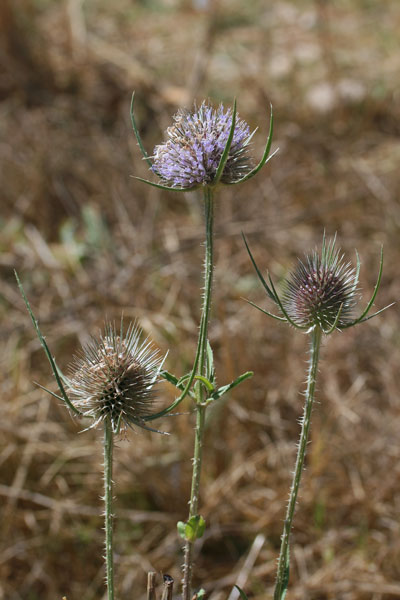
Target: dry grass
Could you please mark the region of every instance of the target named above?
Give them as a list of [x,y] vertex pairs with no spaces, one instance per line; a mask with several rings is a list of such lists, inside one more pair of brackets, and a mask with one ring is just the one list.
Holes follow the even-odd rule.
[[[64,367],[77,347],[108,318],[137,318],[163,351],[170,349],[168,368],[180,374],[186,373],[194,352],[198,319],[203,237],[201,203],[193,196],[164,195],[129,178],[131,173],[147,176],[128,123],[131,89],[137,92],[137,117],[148,149],[154,146],[178,105],[205,97],[229,102],[237,95],[240,114],[254,126],[260,124],[254,152],[260,152],[267,128],[266,108],[272,100],[276,117],[275,147],[280,146],[279,156],[250,184],[222,192],[217,213],[215,293],[211,333],[220,384],[251,368],[256,376],[216,408],[209,424],[201,506],[208,525],[196,566],[196,583],[204,586],[214,600],[226,599],[240,572],[240,584],[256,599],[270,597],[301,409],[306,338],[269,320],[242,301],[243,296],[265,303],[239,235],[245,231],[258,261],[279,279],[297,256],[320,242],[323,229],[337,234],[347,253],[357,247],[363,260],[362,285],[367,298],[375,281],[381,243],[385,249],[385,271],[378,307],[395,300],[400,295],[399,118],[398,86],[400,5],[397,1],[279,2],[213,2],[207,12],[194,9],[189,1],[109,2],[102,0],[3,0],[0,6],[1,211],[0,266],[1,370],[1,496],[3,533],[0,551],[0,598],[6,600],[90,600],[103,598],[101,491],[101,446],[96,433],[79,434],[81,427],[67,416],[66,411],[32,384],[54,385],[15,284],[12,268],[16,266],[51,347]],[[398,308],[394,308],[378,319],[330,339],[324,350],[310,447],[293,537],[293,562],[289,600],[387,600],[400,597],[400,445]],[[139,433],[120,443],[116,455],[116,534],[118,599],[143,598],[148,569],[180,577],[181,549],[174,523],[186,516],[193,431],[193,417],[186,415],[159,423],[173,434],[169,437]],[[165,384],[159,401],[166,406],[175,393]]]

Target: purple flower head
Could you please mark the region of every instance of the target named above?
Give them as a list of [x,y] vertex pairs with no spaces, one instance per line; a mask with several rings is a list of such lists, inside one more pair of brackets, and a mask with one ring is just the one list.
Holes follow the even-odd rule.
[[[217,173],[218,167],[228,139],[232,123],[233,112],[230,108],[225,111],[222,104],[216,109],[209,105],[204,101],[198,109],[195,105],[193,112],[181,109],[174,117],[174,124],[166,130],[167,140],[162,144],[155,146],[152,170],[158,175],[162,182],[171,187],[184,188],[192,188],[197,185],[212,185]],[[242,120],[236,118],[233,137],[228,156],[220,181],[225,184],[234,183],[251,172],[251,160],[248,153],[249,144],[252,135],[247,124]]]
[[249,301],[253,306],[274,319],[288,323],[297,329],[304,329],[307,333],[317,328],[327,335],[338,329],[345,329],[366,321],[378,315],[392,305],[386,306],[371,315],[369,313],[373,305],[380,286],[383,268],[383,253],[382,249],[378,276],[372,296],[362,313],[356,318],[352,317],[359,294],[358,283],[360,267],[360,261],[357,253],[357,265],[355,269],[345,261],[344,255],[335,247],[336,236],[327,244],[324,233],[321,253],[315,251],[307,255],[304,262],[299,260],[297,267],[292,272],[286,281],[286,290],[281,300],[269,274],[267,283],[255,261],[245,237],[243,237],[249,255],[257,274],[268,296],[280,309],[282,316],[278,316],[264,309]]
[[324,243],[321,254],[315,251],[307,255],[305,262],[299,260],[297,266],[288,279],[286,291],[282,303],[287,313],[294,323],[307,328],[321,327],[323,331],[330,330],[337,319],[335,327],[340,328],[351,322],[353,310],[356,304],[358,291],[357,286],[356,272],[350,263],[345,262],[344,257],[335,246],[335,238],[329,244]]

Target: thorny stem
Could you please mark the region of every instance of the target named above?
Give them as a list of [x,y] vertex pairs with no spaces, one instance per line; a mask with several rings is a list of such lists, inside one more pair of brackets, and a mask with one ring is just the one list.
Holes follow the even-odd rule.
[[321,328],[315,327],[311,333],[311,354],[307,382],[304,410],[301,426],[301,430],[295,467],[283,531],[281,542],[281,546],[278,564],[277,576],[274,595],[274,600],[283,600],[287,587],[289,575],[289,549],[290,535],[295,508],[305,457],[309,433],[315,390],[316,379],[318,368],[322,332]]
[[114,576],[113,553],[113,528],[112,497],[113,491],[112,472],[113,450],[113,433],[110,420],[106,418],[104,428],[104,486],[105,492],[104,496],[105,510],[105,546],[106,552],[105,556],[106,564],[106,578],[108,595],[107,596],[108,600],[114,600]]
[[[205,259],[205,281],[198,347],[199,353],[197,375],[207,376],[206,369],[206,356],[208,325],[211,304],[213,269],[213,218],[214,214],[213,197],[213,190],[206,186],[204,193],[205,214],[206,226]],[[189,507],[189,519],[197,515],[202,462],[202,456],[205,416],[206,407],[204,393],[204,387],[199,381],[196,386],[196,423],[191,492]],[[184,558],[182,588],[182,600],[191,600],[191,586],[193,561],[192,552],[194,543],[187,540],[184,547]]]

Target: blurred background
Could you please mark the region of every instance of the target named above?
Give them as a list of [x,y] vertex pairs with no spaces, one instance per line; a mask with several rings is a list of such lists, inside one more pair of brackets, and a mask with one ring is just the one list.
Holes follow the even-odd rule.
[[[396,0],[306,0],[269,2],[230,0],[2,0],[0,4],[0,190],[1,487],[0,599],[13,600],[91,600],[104,598],[102,509],[101,432],[80,433],[83,424],[72,420],[60,404],[34,385],[35,380],[54,390],[55,384],[14,281],[13,268],[17,269],[49,344],[64,369],[77,348],[100,329],[105,319],[137,319],[163,353],[169,350],[166,368],[179,375],[186,373],[194,356],[199,320],[204,234],[201,196],[159,192],[131,178],[132,174],[149,177],[131,130],[129,108],[132,90],[136,90],[136,117],[145,144],[150,154],[178,108],[206,98],[230,105],[236,96],[240,117],[259,129],[253,141],[254,156],[260,157],[268,131],[269,103],[274,104],[276,157],[250,183],[221,191],[217,206],[215,290],[210,334],[220,385],[249,369],[256,375],[215,407],[208,422],[201,504],[208,528],[198,547],[194,585],[204,587],[213,600],[226,599],[236,581],[255,599],[271,597],[281,532],[299,430],[306,365],[307,337],[267,318],[244,302],[243,297],[270,308],[247,257],[239,232],[244,231],[262,271],[270,270],[278,283],[300,255],[321,243],[323,232],[335,234],[350,260],[356,247],[362,259],[361,283],[364,304],[372,292],[378,270],[381,243],[385,251],[384,274],[376,308],[400,298],[400,220],[399,191],[400,129],[400,3]],[[293,535],[290,600],[387,600],[400,597],[400,412],[398,403],[400,348],[397,306],[369,323],[333,336],[324,345],[309,448]],[[116,580],[119,600],[144,598],[148,569],[180,579],[181,543],[176,534],[176,521],[187,517],[194,416],[187,414],[157,422],[170,437],[140,431],[120,440],[115,454],[116,510]],[[159,407],[170,404],[175,392],[166,382],[159,389]]]

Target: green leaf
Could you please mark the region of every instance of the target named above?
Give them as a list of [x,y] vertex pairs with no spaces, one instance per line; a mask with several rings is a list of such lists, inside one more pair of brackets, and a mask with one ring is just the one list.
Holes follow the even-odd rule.
[[210,344],[208,340],[207,341],[206,351],[207,363],[207,377],[212,384],[216,383],[215,382],[215,376],[214,361],[213,352]]
[[202,587],[195,595],[196,600],[203,600],[205,596],[206,592]]
[[21,282],[16,271],[14,271],[18,286],[36,332],[40,342],[43,348],[52,370],[61,394],[62,399],[68,408],[74,413],[81,416],[82,414],[71,402],[68,397],[62,382],[62,380],[55,362],[45,339],[40,330],[38,322],[33,312],[24,290]]
[[182,521],[178,521],[177,526],[178,535],[183,539],[186,540],[185,532],[186,524],[186,523]]
[[242,600],[248,600],[248,598],[246,594],[239,586],[235,584],[234,586],[239,592],[240,596]]
[[200,515],[195,515],[190,518],[186,523],[181,521],[178,522],[177,525],[178,534],[184,539],[192,543],[203,536],[205,530],[206,524],[204,518]]
[[[190,378],[191,374],[188,374],[184,376],[179,379],[176,376],[165,370],[164,370],[160,372],[160,376],[176,387],[180,390],[184,390],[186,388],[185,387],[184,383]],[[189,395],[193,398],[194,396],[193,392],[189,391]]]
[[138,176],[130,176],[133,177],[133,178],[149,185],[165,191],[186,192],[192,191],[196,189],[197,189],[198,186],[193,186],[189,188],[181,188],[168,186],[154,182],[151,181]]
[[275,295],[268,285],[261,273],[256,263],[249,246],[247,242],[246,238],[243,232],[242,233],[242,237],[246,247],[248,253],[254,268],[260,281],[271,300],[273,300],[277,304],[277,300]]
[[245,181],[255,176],[266,163],[277,153],[279,149],[275,150],[270,156],[269,153],[271,148],[273,135],[273,117],[272,104],[270,107],[270,124],[268,137],[262,158],[256,167],[252,169],[249,173],[240,179],[236,181],[231,183],[230,185],[234,185]]
[[246,300],[246,302],[257,309],[264,314],[275,319],[276,320],[286,322],[286,318],[280,317],[268,311],[263,309],[253,302],[249,300]]
[[221,178],[228,159],[231,146],[234,134],[236,121],[237,107],[236,98],[234,102],[232,114],[232,118],[230,130],[226,144],[220,160],[214,180],[212,185],[217,185]]
[[191,375],[187,375],[182,378],[178,380],[178,378],[172,374],[165,370],[160,372],[160,376],[164,379],[172,384],[180,390],[182,390],[182,394],[172,403],[164,409],[154,414],[143,417],[143,421],[151,421],[159,418],[168,414],[178,406],[182,402],[184,398],[188,395],[192,398],[196,397],[192,391],[185,387],[184,381],[189,379]]
[[239,376],[239,377],[229,384],[221,387],[213,393],[209,401],[210,402],[218,399],[231,390],[247,379],[253,376],[254,372],[250,371]]
[[177,387],[179,387],[182,389],[184,383],[189,380],[192,374],[191,373],[187,373],[180,378],[177,383]]
[[143,145],[136,123],[133,109],[135,97],[135,92],[132,93],[130,112],[132,127],[138,144],[143,156],[147,163],[151,170],[152,166],[152,162],[149,157]]
[[165,370],[162,370],[160,373],[160,377],[161,377],[167,381],[172,384],[176,387],[178,387],[178,381],[179,381],[177,377],[169,372]]
[[69,378],[65,375],[63,373],[59,367],[55,359],[53,358],[57,370],[62,381],[66,386],[70,386],[71,384],[71,382]]
[[204,384],[204,385],[209,392],[213,392],[214,391],[214,387],[212,383],[205,377],[200,375],[196,375],[194,378],[194,379],[199,381]]
[[[360,316],[351,322],[341,326],[341,329],[349,328],[359,323],[364,322],[376,316],[388,308],[393,305],[389,305],[379,311],[368,317],[367,316],[372,307],[378,292],[381,282],[383,270],[383,247],[381,247],[380,265],[379,268],[378,277],[374,289],[372,296],[366,307]],[[358,264],[357,267],[358,270]]]

